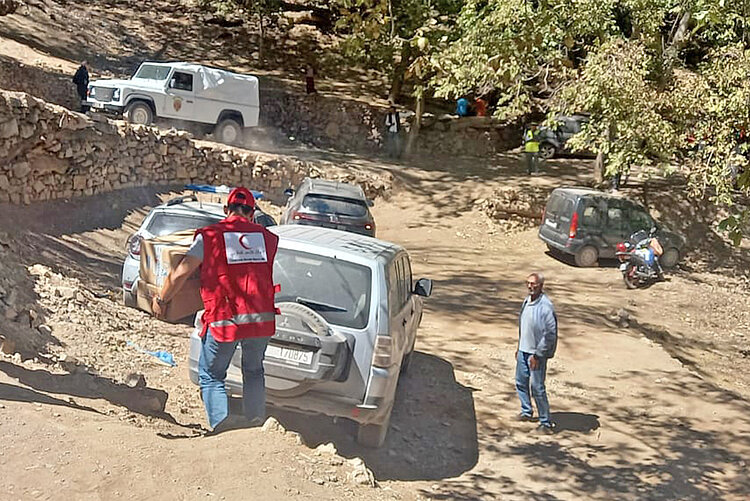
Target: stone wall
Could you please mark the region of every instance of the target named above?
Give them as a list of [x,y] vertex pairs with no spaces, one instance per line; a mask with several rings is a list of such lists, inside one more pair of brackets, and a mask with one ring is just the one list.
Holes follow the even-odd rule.
[[188,133],[180,131],[163,131],[153,127],[133,126],[121,121],[110,121],[103,117],[92,118],[46,102],[27,94],[0,90],[0,202],[29,203],[35,201],[91,195],[134,186],[198,183],[244,185],[266,192],[271,199],[281,199],[283,189],[298,184],[306,175],[358,182],[372,199],[385,193],[391,185],[391,176],[354,167],[317,161],[313,163],[288,156],[257,153],[193,140]]
[[[386,109],[359,101],[347,100],[332,96],[296,94],[274,87],[274,82],[261,78],[261,125],[282,131],[285,136],[306,144],[348,152],[379,154],[383,148],[384,121]],[[521,144],[521,132],[519,127],[504,125],[483,117],[458,118],[448,115],[438,118],[427,115],[415,151],[423,155],[486,155],[508,150]],[[77,96],[71,80],[72,76],[21,64],[12,59],[0,57],[0,89],[25,92],[45,100],[74,110],[78,108]],[[404,130],[410,127],[408,121],[404,120]]]

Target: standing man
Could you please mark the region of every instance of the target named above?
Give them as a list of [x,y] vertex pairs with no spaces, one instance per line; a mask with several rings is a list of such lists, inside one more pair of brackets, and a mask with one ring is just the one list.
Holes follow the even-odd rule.
[[391,104],[385,119],[386,133],[386,148],[388,156],[395,158],[400,158],[401,154],[400,121],[400,116],[394,104]]
[[537,135],[537,128],[535,124],[533,124],[527,130],[524,135],[524,149],[526,158],[528,174],[536,174],[538,171],[538,165],[539,143]]
[[543,291],[544,277],[542,273],[531,273],[525,281],[529,294],[522,304],[519,319],[519,342],[516,354],[517,361],[515,378],[517,393],[521,402],[521,412],[518,417],[518,421],[533,421],[533,416],[529,387],[536,404],[539,416],[538,432],[549,434],[554,433],[545,386],[547,361],[554,356],[557,343],[557,317],[552,303]]
[[[202,346],[199,363],[199,378],[201,393],[210,426],[214,434],[234,427],[260,425],[265,418],[265,386],[263,366],[264,353],[270,337],[275,334],[275,317],[273,271],[273,262],[278,248],[278,237],[261,226],[252,222],[255,200],[251,192],[242,186],[230,192],[224,211],[227,217],[218,223],[197,230],[193,244],[181,262],[169,273],[159,294],[153,299],[152,310],[157,317],[162,317],[170,301],[194,272],[200,267],[200,290],[205,308],[202,318]],[[238,343],[242,347],[243,406],[245,421],[230,420],[225,383],[228,368]]]
[[315,72],[314,68],[311,64],[307,64],[305,72],[306,92],[308,95],[317,93],[314,82]]
[[89,82],[89,74],[87,65],[87,61],[84,60],[74,75],[72,80],[76,87],[77,93],[80,99],[80,111],[83,113],[88,112],[89,107],[83,103],[87,97],[87,90]]

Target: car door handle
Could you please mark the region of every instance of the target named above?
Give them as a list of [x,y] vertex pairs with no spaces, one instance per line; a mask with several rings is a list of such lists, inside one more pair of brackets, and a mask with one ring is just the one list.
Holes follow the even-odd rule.
[[191,103],[192,105],[193,101],[194,100],[186,100],[187,103]]

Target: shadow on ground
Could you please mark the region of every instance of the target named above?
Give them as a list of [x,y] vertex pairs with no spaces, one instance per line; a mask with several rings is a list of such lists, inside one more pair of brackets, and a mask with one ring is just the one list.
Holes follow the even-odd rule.
[[114,405],[120,406],[140,415],[154,417],[176,425],[199,428],[199,425],[182,425],[164,410],[168,397],[167,391],[145,387],[132,387],[86,372],[76,371],[69,374],[54,374],[45,370],[33,370],[4,361],[0,361],[0,371],[33,390],[6,384],[0,385],[0,399],[15,400],[57,405],[64,405],[78,409],[94,411],[90,408],[76,404],[70,398],[69,402],[46,395],[46,393],[59,394],[88,399],[104,399]]
[[269,410],[287,429],[299,432],[307,446],[314,447],[323,443],[332,442],[342,456],[349,457],[361,457],[379,480],[434,480],[457,476],[473,468],[478,460],[476,420],[472,390],[456,381],[452,365],[442,358],[416,351],[408,374],[403,376],[399,384],[387,439],[382,448],[372,449],[356,444],[357,424],[345,419],[333,420],[327,417],[303,415],[277,409]]

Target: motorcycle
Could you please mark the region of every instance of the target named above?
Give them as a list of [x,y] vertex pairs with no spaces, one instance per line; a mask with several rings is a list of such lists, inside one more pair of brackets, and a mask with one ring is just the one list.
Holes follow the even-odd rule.
[[622,274],[627,289],[633,289],[641,287],[646,287],[658,281],[663,280],[663,273],[657,258],[663,254],[663,249],[655,235],[657,229],[653,228],[649,233],[640,230],[632,234],[627,241],[618,243],[615,254],[620,263],[619,268]]

